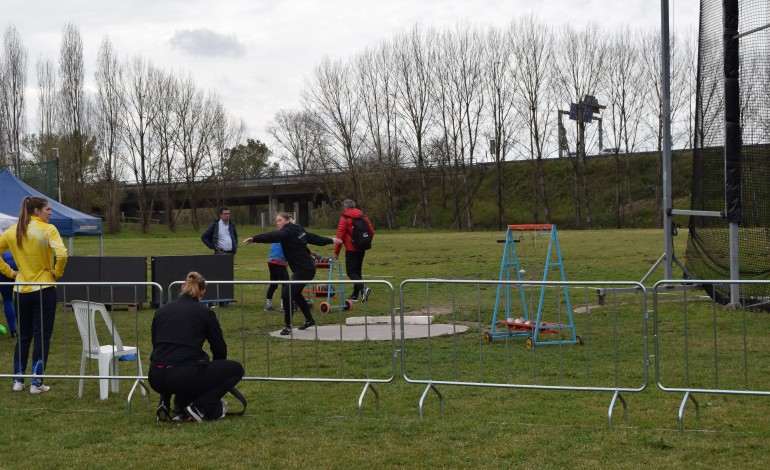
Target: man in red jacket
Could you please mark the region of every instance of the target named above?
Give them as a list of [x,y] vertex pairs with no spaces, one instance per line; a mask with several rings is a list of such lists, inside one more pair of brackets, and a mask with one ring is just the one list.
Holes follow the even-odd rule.
[[[373,238],[374,234],[374,230],[368,218],[363,214],[361,210],[356,208],[356,203],[352,200],[348,199],[343,202],[344,210],[340,218],[337,231],[337,238],[342,239],[346,251],[345,255],[346,271],[348,278],[352,280],[362,280],[362,265],[366,251],[356,249],[353,243],[353,219],[361,219],[365,220],[369,228],[370,237]],[[363,283],[355,283],[353,294],[348,298],[351,300],[365,302],[369,296],[371,292],[370,288],[365,287]],[[335,245],[335,258],[338,258],[342,245]]]

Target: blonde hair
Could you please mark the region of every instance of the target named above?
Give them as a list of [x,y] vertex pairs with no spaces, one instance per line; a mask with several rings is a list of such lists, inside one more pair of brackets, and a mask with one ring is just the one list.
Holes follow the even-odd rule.
[[275,216],[279,216],[283,218],[288,221],[288,222],[293,223],[294,220],[293,215],[287,212],[280,212]]
[[205,290],[206,285],[206,281],[204,277],[200,274],[194,271],[187,274],[185,282],[181,288],[179,293],[198,299],[203,291]]
[[48,201],[46,199],[38,197],[26,196],[23,200],[21,206],[21,210],[19,214],[16,235],[17,245],[21,248],[23,240],[27,235],[27,229],[31,219],[31,216],[34,215],[35,210],[41,210],[48,205]]

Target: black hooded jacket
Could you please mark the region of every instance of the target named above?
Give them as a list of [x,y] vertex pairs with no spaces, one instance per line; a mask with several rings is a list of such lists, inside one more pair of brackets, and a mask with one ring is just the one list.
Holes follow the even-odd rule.
[[312,258],[310,249],[306,246],[309,244],[320,246],[328,245],[334,243],[333,239],[307,232],[299,225],[292,223],[287,223],[279,230],[265,233],[253,236],[252,239],[255,243],[273,243],[280,242],[287,261],[293,273],[304,279],[312,279],[315,275],[315,264]]

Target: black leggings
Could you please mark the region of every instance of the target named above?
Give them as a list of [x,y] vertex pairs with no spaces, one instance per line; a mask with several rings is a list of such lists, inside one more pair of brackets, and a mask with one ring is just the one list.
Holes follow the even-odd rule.
[[[309,306],[306,299],[303,294],[303,290],[307,284],[284,284],[282,288],[282,296],[285,322],[285,326],[291,327],[291,322],[294,305],[296,305],[304,315],[306,322],[313,319]],[[299,271],[292,274],[291,280],[312,280],[315,276],[315,271]]]
[[[269,272],[271,281],[286,280],[290,280],[288,270],[286,266],[273,263],[268,263]],[[278,287],[278,284],[270,284],[267,291],[266,299],[272,299],[273,296]]]
[[207,420],[217,419],[222,416],[222,407],[221,398],[242,379],[244,372],[242,365],[236,361],[224,359],[213,361],[199,365],[168,367],[151,366],[148,377],[151,387],[163,397],[169,397],[175,394],[174,409],[178,414],[192,403],[199,410],[203,412]]

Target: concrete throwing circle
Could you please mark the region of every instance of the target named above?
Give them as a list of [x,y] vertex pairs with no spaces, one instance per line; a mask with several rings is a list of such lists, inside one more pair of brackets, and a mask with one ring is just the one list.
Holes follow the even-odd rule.
[[[381,324],[374,325],[327,325],[311,327],[305,330],[292,329],[291,335],[280,335],[280,330],[270,332],[270,336],[286,339],[332,341],[373,341],[390,341],[393,333],[397,341],[401,339],[401,329],[399,325]],[[449,335],[466,332],[469,328],[463,325],[437,324],[431,325],[404,325],[404,333],[405,339],[416,339]],[[395,333],[391,332],[394,327]]]

